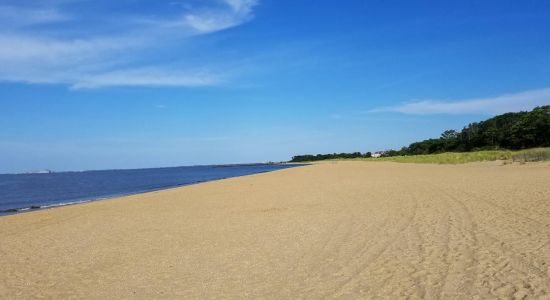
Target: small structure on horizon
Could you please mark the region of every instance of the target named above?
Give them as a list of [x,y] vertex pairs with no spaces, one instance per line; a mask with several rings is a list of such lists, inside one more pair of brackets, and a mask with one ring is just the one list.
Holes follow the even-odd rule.
[[376,158],[382,157],[381,156],[385,153],[382,151],[376,151],[378,152],[374,152],[371,156],[371,157]]

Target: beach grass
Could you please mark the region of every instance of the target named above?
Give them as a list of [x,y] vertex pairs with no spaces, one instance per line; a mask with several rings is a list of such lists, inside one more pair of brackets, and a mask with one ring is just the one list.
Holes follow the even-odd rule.
[[450,152],[437,154],[421,155],[402,156],[371,158],[357,158],[352,160],[379,161],[387,161],[407,163],[419,163],[442,164],[460,164],[472,162],[494,161],[513,162],[526,163],[524,162],[546,161],[550,160],[550,148],[535,148],[529,149],[515,151],[507,150],[492,150],[484,151],[462,152]]

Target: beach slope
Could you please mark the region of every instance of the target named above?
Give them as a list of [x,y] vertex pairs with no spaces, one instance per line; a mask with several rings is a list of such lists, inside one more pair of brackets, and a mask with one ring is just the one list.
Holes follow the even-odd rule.
[[461,165],[428,165],[381,162],[327,162],[313,165],[83,204],[4,217],[0,217],[0,298],[160,298],[398,298],[402,297],[435,299],[539,298],[550,294],[550,163],[502,166],[493,162]]

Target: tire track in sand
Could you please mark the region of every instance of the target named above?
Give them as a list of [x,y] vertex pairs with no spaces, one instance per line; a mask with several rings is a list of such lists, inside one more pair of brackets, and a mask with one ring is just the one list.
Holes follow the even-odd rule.
[[382,230],[375,236],[370,236],[366,238],[367,243],[364,248],[357,249],[354,255],[355,259],[349,261],[348,264],[341,269],[341,273],[346,274],[346,278],[338,281],[335,285],[333,292],[327,294],[323,297],[339,298],[345,296],[344,290],[350,286],[357,285],[361,280],[361,273],[365,272],[369,266],[373,263],[400,238],[405,231],[411,224],[416,214],[418,204],[418,200],[414,197],[409,197],[410,207],[402,207],[400,212],[405,216],[399,216],[394,214],[396,224],[392,226],[386,225],[387,230]]

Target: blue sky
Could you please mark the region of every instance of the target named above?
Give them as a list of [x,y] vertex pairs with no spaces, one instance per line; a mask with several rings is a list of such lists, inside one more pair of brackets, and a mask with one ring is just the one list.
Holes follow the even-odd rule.
[[146,167],[287,160],[295,154],[370,151],[401,147],[417,140],[438,136],[444,129],[460,129],[469,122],[478,121],[503,112],[524,110],[550,103],[550,1],[398,1],[215,0],[187,1],[125,0],[0,0],[0,172],[21,172],[38,169],[69,170]]

